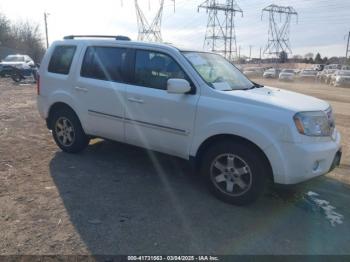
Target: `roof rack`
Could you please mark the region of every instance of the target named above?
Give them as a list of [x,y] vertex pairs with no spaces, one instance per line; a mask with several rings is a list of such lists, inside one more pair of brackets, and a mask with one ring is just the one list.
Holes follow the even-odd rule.
[[128,37],[126,36],[116,35],[118,36],[104,35],[69,35],[67,36],[66,36],[62,39],[66,40],[78,38],[112,38],[116,40],[121,40],[128,41],[132,40]]

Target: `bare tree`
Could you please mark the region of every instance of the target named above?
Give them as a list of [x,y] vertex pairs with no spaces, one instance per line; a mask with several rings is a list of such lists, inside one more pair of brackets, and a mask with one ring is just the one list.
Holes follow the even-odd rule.
[[0,45],[6,47],[16,50],[21,53],[26,54],[32,57],[36,63],[40,61],[45,51],[45,49],[39,25],[28,21],[15,23],[11,23],[3,14],[0,14]]
[[11,38],[11,26],[9,21],[4,15],[0,14],[0,45],[7,45],[8,43]]
[[40,30],[39,25],[31,23],[27,21],[25,22],[20,22],[12,26],[12,35],[15,41],[14,45],[15,49],[21,50],[25,53],[32,57],[36,61],[40,61],[45,51]]

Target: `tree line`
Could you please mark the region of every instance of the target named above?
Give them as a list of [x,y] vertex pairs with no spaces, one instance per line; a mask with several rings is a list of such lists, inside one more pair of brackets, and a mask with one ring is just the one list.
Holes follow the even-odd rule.
[[15,50],[23,54],[29,55],[36,62],[40,62],[42,57],[45,52],[45,48],[40,29],[39,25],[28,21],[23,21],[14,23],[8,19],[5,15],[0,13],[0,46],[10,48]]

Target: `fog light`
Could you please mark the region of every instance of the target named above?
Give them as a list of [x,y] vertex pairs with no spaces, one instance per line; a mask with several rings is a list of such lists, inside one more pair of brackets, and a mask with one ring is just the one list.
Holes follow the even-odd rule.
[[319,161],[315,161],[313,167],[313,171],[315,171],[319,168],[320,162]]

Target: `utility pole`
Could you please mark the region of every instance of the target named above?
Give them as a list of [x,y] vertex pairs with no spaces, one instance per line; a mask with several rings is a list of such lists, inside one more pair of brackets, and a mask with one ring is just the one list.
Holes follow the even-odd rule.
[[346,61],[349,57],[350,49],[349,50],[350,44],[350,32],[349,30],[347,42],[346,55]]
[[251,60],[251,57],[252,45],[249,45],[249,60]]
[[261,60],[259,60],[261,64],[262,62],[262,49],[260,46],[259,55],[259,59]]
[[198,12],[200,8],[206,9],[208,15],[207,26],[205,38],[204,43],[204,47],[209,49],[214,52],[218,53],[222,55],[232,62],[233,58],[233,54],[237,55],[237,47],[235,29],[234,21],[234,17],[237,12],[243,16],[243,11],[238,5],[235,0],[207,0],[198,6]]
[[49,14],[50,13],[44,12],[44,18],[45,26],[46,42],[46,46],[48,49],[49,45],[48,32],[47,17]]
[[290,27],[292,16],[298,16],[298,14],[293,7],[289,6],[280,6],[272,4],[262,9],[262,13],[261,17],[262,19],[264,12],[268,13],[269,17],[268,42],[263,54],[276,55],[274,56],[279,57],[280,53],[283,52],[287,53],[292,53],[290,45],[290,36],[289,38],[290,31]]

